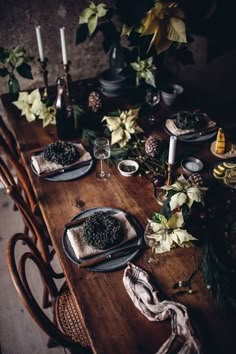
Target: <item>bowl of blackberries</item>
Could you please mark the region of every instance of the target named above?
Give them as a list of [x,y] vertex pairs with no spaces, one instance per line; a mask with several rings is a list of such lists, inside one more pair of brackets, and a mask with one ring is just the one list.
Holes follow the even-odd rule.
[[120,221],[108,212],[99,211],[90,216],[84,223],[83,228],[83,234],[82,236],[84,241],[89,245],[97,249],[101,250],[105,250],[114,246],[121,242],[123,237],[123,232],[122,227]]
[[183,130],[188,129],[200,129],[207,125],[207,114],[200,111],[179,111],[175,116],[175,123],[178,128]]
[[73,163],[77,160],[79,159],[80,155],[78,150],[74,144],[63,141],[58,141],[50,144],[46,146],[43,152],[44,159],[50,162],[53,162],[63,166],[72,164]]

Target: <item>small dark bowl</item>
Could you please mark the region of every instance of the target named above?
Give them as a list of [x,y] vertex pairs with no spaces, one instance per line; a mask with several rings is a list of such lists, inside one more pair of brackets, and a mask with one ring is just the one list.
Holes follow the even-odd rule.
[[183,159],[181,162],[181,166],[183,170],[187,175],[191,175],[192,173],[196,173],[200,172],[203,168],[203,164],[201,160],[195,157],[190,157]]
[[105,71],[101,74],[100,80],[99,80],[102,87],[103,88],[110,91],[112,90],[116,90],[122,87],[124,83],[125,79],[125,77],[119,74],[121,71],[120,67],[116,69],[109,69]]

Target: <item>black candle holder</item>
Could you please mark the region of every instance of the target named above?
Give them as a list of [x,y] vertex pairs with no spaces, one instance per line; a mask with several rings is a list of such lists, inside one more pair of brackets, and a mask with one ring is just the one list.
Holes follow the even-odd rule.
[[64,74],[63,79],[64,77],[66,89],[67,96],[71,98],[70,95],[70,89],[71,77],[69,73],[69,69],[70,69],[71,62],[70,61],[66,64],[63,64]]
[[48,78],[47,63],[48,59],[46,57],[42,62],[39,58],[39,62],[42,70],[44,85],[43,95],[42,97],[45,102],[48,98]]

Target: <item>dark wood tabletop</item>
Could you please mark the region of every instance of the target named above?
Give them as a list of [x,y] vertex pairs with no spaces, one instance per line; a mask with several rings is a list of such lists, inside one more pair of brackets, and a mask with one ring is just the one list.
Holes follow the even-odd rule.
[[[158,212],[160,208],[154,196],[150,180],[141,178],[136,175],[128,178],[121,176],[116,166],[111,169],[111,178],[105,182],[97,181],[95,175],[96,166],[92,168],[87,174],[76,180],[63,182],[53,182],[40,178],[34,174],[30,166],[30,158],[34,149],[44,146],[57,139],[55,126],[50,126],[43,129],[40,119],[29,124],[24,117],[20,117],[19,111],[13,106],[9,95],[3,95],[2,100],[6,113],[21,152],[23,162],[29,174],[32,185],[36,193],[41,211],[70,289],[84,320],[92,349],[97,354],[122,354],[126,353],[135,354],[141,353],[150,354],[156,353],[170,334],[170,322],[152,322],[147,320],[132,303],[123,285],[124,268],[113,271],[103,272],[96,272],[85,269],[81,269],[66,256],[62,244],[62,237],[65,224],[81,211],[96,207],[109,207],[120,208],[134,215],[145,228],[147,220],[151,218],[154,211]],[[166,253],[163,265],[158,267],[150,249],[146,249],[140,252],[132,262],[150,273],[163,298],[178,301],[187,306],[199,329],[207,353],[222,354],[233,353],[234,349],[235,316],[231,313],[225,313],[214,301],[204,281],[201,272],[196,273],[192,284],[193,294],[183,294],[176,296],[173,284],[188,277],[193,272],[193,254],[198,262],[201,254],[201,249],[196,247],[186,249],[178,248]],[[197,145],[198,156],[202,158],[207,170],[209,165],[215,163],[216,159],[209,151],[210,141]],[[187,150],[190,144],[180,144],[178,152]],[[160,134],[168,141],[168,137],[162,130],[161,124],[158,128]]]

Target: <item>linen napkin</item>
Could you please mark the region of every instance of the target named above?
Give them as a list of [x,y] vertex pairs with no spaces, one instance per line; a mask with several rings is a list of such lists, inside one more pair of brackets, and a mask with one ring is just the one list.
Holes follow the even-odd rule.
[[[46,161],[42,153],[39,155],[35,155],[31,156],[31,161],[33,166],[38,174],[41,175],[44,173],[49,172],[65,167],[60,164],[54,162]],[[87,161],[91,159],[91,157],[90,153],[86,151],[82,144],[73,144],[78,150],[80,155],[79,159],[76,162],[76,164]],[[67,167],[72,165],[75,163],[68,165],[65,166]]]
[[213,128],[216,126],[216,122],[209,120],[206,125],[206,126],[200,129],[193,129],[195,128],[189,129],[181,129],[176,126],[176,120],[174,119],[167,119],[165,123],[166,128],[174,135],[177,136],[179,136],[190,133],[201,132],[203,129],[204,131],[208,129]]
[[[77,258],[79,259],[91,256],[102,253],[108,250],[108,249],[104,250],[99,250],[94,247],[89,245],[84,241],[82,237],[83,233],[83,225],[73,228],[67,230],[67,234],[72,247],[74,251]],[[128,241],[137,237],[136,231],[134,229],[127,219],[124,213],[122,212],[112,215],[119,220],[121,224],[123,235],[124,235],[122,240],[119,244],[112,247],[109,250],[121,245]]]
[[171,318],[172,334],[162,346],[156,354],[172,354],[176,353],[181,354],[198,354],[202,353],[201,343],[200,342],[190,323],[190,319],[187,310],[185,306],[177,302],[164,300],[160,301],[158,297],[158,292],[152,285],[148,274],[140,268],[131,263],[130,262],[124,272],[123,281],[126,290],[134,304],[142,313],[145,317],[151,321],[162,321]]

